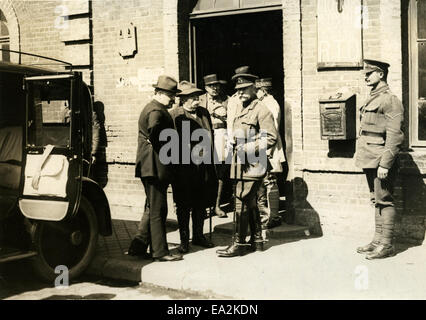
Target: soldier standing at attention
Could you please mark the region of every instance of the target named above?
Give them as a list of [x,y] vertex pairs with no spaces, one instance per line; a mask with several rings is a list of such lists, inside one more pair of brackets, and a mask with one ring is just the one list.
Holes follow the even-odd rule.
[[394,233],[396,211],[394,205],[393,189],[396,171],[395,159],[400,150],[404,137],[402,130],[403,116],[403,107],[401,101],[391,92],[387,83],[387,79],[389,64],[378,61],[365,59],[364,64],[365,81],[371,89],[371,94],[361,109],[361,125],[357,148],[356,165],[363,169],[366,176],[371,196],[371,200],[375,207],[375,232],[373,240],[365,246],[357,248],[357,252],[367,254],[366,258],[370,260],[392,256],[395,252],[392,242]]

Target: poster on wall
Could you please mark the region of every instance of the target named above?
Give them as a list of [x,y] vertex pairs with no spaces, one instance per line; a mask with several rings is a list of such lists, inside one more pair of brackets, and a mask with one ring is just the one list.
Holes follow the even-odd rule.
[[362,0],[318,0],[317,16],[318,48],[318,69],[335,68],[362,67],[362,27],[363,23],[362,14]]

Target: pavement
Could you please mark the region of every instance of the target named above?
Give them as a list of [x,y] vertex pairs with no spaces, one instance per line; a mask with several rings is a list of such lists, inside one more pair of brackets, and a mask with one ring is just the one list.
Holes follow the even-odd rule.
[[[113,235],[109,237],[100,237],[96,256],[87,271],[88,274],[164,287],[232,299],[280,300],[309,299],[426,299],[426,276],[425,270],[426,252],[424,245],[397,244],[397,255],[386,259],[369,261],[355,251],[356,247],[367,243],[370,239],[341,237],[334,235],[312,236],[306,227],[283,225],[264,232],[264,236],[267,240],[264,251],[251,253],[240,257],[228,258],[217,258],[215,251],[228,245],[231,241],[232,227],[232,214],[227,218],[212,217],[212,241],[216,244],[215,248],[207,249],[191,245],[189,254],[184,255],[184,260],[175,262],[155,262],[151,260],[128,256],[125,253],[136,231],[140,215],[121,217],[113,217]],[[173,208],[169,209],[167,225],[169,248],[173,254],[180,242],[176,219]],[[204,233],[209,237],[209,220],[205,220]]]

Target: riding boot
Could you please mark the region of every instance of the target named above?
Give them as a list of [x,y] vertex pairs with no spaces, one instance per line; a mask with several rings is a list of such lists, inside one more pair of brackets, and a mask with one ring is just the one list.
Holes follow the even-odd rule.
[[250,214],[253,225],[253,228],[251,225],[251,232],[250,242],[251,250],[254,251],[263,251],[264,249],[264,242],[262,232],[262,225],[259,210],[257,207],[250,209]]
[[268,229],[281,225],[281,218],[279,214],[279,201],[280,196],[279,194],[279,190],[276,178],[274,174],[269,174],[268,176],[266,188],[267,192],[267,196],[269,212],[269,219],[267,225]]
[[380,244],[376,247],[374,251],[367,255],[366,258],[370,260],[384,258],[389,257],[395,255],[395,249],[393,245],[393,240],[395,225],[396,209],[392,206],[389,206],[381,208],[381,212],[383,221],[382,230],[382,235],[380,239]]
[[269,217],[269,209],[267,206],[267,189],[264,181],[263,181],[259,188],[257,195],[257,205],[259,209],[262,223],[266,225],[268,223]]
[[178,251],[182,253],[187,253],[189,250],[189,227],[190,209],[188,208],[183,208],[179,206],[178,206],[176,210],[177,217],[179,229],[180,239],[181,243],[179,247],[178,246]]
[[219,257],[232,257],[244,255],[245,251],[247,230],[249,221],[248,212],[243,212],[239,211],[241,212],[236,216],[236,232],[233,239],[232,244],[224,250],[218,250],[216,251]]
[[361,247],[358,247],[357,250],[358,253],[369,253],[375,250],[376,247],[380,244],[380,240],[382,236],[383,219],[381,211],[380,206],[377,205],[375,208],[375,230],[374,237],[372,241],[366,245]]

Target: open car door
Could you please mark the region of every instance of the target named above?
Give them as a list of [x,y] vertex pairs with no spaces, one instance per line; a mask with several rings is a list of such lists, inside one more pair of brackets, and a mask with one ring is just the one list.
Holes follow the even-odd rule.
[[24,78],[24,85],[26,92],[26,126],[24,139],[23,166],[19,200],[19,207],[24,216],[31,219],[51,221],[60,221],[76,212],[79,205],[82,185],[83,153],[80,112],[81,98],[81,73],[68,73],[66,74],[39,76],[32,76]]

